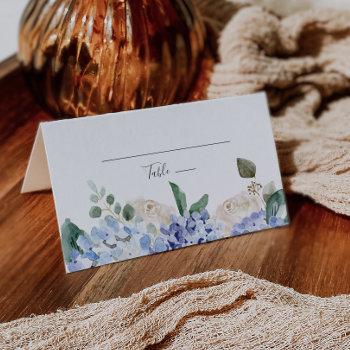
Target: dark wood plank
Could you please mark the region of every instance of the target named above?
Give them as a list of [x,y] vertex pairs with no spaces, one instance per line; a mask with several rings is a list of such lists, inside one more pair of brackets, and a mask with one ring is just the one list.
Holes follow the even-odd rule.
[[288,227],[224,240],[153,256],[140,258],[68,275],[65,274],[53,201],[51,192],[20,195],[20,187],[38,123],[53,118],[38,106],[28,90],[19,69],[6,74],[0,81],[0,302],[0,323],[24,316],[52,312],[58,309],[119,296],[127,296],[153,284],[167,279],[220,268],[229,269],[239,269],[252,275],[291,287],[301,292],[324,296],[350,293],[350,220],[314,204],[309,200],[296,195],[288,198],[293,223]]

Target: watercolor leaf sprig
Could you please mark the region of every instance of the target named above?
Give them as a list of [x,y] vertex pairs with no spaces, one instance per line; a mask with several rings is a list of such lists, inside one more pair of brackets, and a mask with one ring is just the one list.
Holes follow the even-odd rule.
[[260,200],[262,204],[262,208],[266,210],[266,218],[267,224],[271,217],[280,217],[287,221],[288,221],[288,217],[285,197],[283,189],[277,190],[275,185],[273,181],[269,182],[264,186],[256,181],[256,173],[257,169],[255,164],[253,161],[243,158],[237,158],[236,162],[239,174],[241,178],[249,179],[251,180],[247,188],[249,194],[257,196]]
[[[170,186],[172,190],[177,207],[180,215],[183,217],[187,209],[187,201],[186,194],[182,191],[178,185],[172,182],[169,182]],[[199,214],[204,210],[205,210],[208,204],[209,198],[208,194],[204,194],[199,200],[191,205],[189,209],[189,213],[192,214],[197,211]]]
[[133,219],[135,215],[135,210],[130,204],[126,204],[123,208],[120,203],[115,200],[115,196],[111,193],[106,196],[106,191],[104,187],[101,187],[99,191],[96,185],[91,179],[87,183],[93,193],[90,196],[90,200],[94,205],[90,208],[89,215],[92,218],[97,218],[101,217],[102,213],[106,212],[120,222],[124,223]]

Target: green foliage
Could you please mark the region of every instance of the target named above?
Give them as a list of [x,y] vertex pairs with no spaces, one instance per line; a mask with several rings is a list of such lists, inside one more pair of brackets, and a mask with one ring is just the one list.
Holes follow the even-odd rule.
[[209,198],[208,194],[204,194],[200,199],[200,200],[193,204],[192,205],[189,210],[190,214],[194,213],[192,212],[196,212],[200,213],[205,209],[208,204]]
[[90,200],[95,203],[98,203],[99,199],[97,195],[93,194],[90,195]]
[[149,223],[147,226],[147,228],[146,228],[148,233],[152,234],[156,234],[157,233],[157,229],[155,225],[153,223]]
[[[180,215],[184,217],[184,214],[187,209],[187,204],[186,195],[180,188],[177,184],[170,182],[169,183],[170,185],[173,193],[178,210]],[[191,205],[189,212],[191,214],[195,212],[201,213],[206,207],[208,204],[209,198],[208,194],[204,194],[198,201]]]
[[185,193],[181,190],[177,184],[170,182],[169,183],[170,185],[173,193],[178,210],[180,215],[183,216],[187,208],[187,204],[186,197]]
[[93,206],[93,208],[92,206],[89,212],[90,217],[93,218],[99,218],[101,216],[102,212],[101,208],[97,206]]
[[256,166],[252,161],[242,158],[237,158],[237,166],[239,173],[242,178],[251,178],[255,177],[256,173]]
[[132,220],[135,214],[135,210],[134,209],[130,204],[126,204],[123,209],[122,216],[123,214],[124,219],[128,221]]
[[70,219],[66,219],[61,228],[61,233],[62,237],[61,237],[64,260],[67,262],[69,262],[71,258],[71,254],[73,249],[78,250],[80,253],[81,251],[80,247],[77,244],[77,239],[78,239],[80,235],[84,235],[85,233],[84,231],[79,229],[76,225],[71,222]]
[[104,197],[106,193],[106,190],[103,186],[100,191],[100,195],[102,199]]
[[270,219],[273,215],[282,219],[286,219],[287,217],[286,201],[285,198],[284,191],[281,189],[272,194],[269,198],[266,205],[266,220],[268,223]]
[[268,200],[272,194],[276,192],[276,187],[274,181],[272,181],[268,183],[263,187],[262,193],[264,201],[267,203]]
[[106,199],[106,202],[110,205],[112,205],[113,204],[115,199],[114,200],[114,196],[113,194],[109,194]]
[[95,184],[92,180],[88,180],[87,183],[90,188],[93,192],[97,194],[98,192],[97,186]]
[[114,212],[118,215],[119,215],[121,211],[121,207],[120,203],[116,202],[115,206],[114,207]]

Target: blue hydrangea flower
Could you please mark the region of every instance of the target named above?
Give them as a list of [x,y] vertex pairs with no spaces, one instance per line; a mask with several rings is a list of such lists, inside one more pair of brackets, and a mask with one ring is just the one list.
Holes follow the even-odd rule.
[[90,268],[92,265],[92,261],[87,258],[82,256],[78,250],[73,249],[71,255],[71,260],[67,265],[67,269],[69,272],[73,272],[88,268]]
[[117,260],[121,257],[123,253],[123,249],[121,247],[117,246],[116,248],[110,250],[111,254],[115,260]]
[[258,212],[253,212],[249,217],[243,218],[241,222],[234,225],[232,229],[231,234],[234,236],[265,229],[273,227],[283,226],[284,222],[281,218],[273,217],[270,218],[269,223],[266,222],[266,211],[262,210]]
[[104,265],[115,261],[114,257],[111,251],[104,251],[99,254],[98,265]]
[[211,232],[213,233],[209,233],[207,236],[207,241],[209,242],[214,241],[218,239],[218,237],[215,233]]
[[272,227],[276,227],[283,226],[284,224],[284,220],[280,218],[273,216],[271,217],[270,217],[269,221],[269,225]]
[[116,234],[119,230],[119,224],[117,220],[113,217],[109,215],[105,217],[105,221],[108,227],[112,229]]
[[93,244],[92,240],[88,237],[84,235],[80,235],[77,240],[77,243],[79,247],[83,250],[89,250],[93,248]]
[[99,259],[99,255],[97,255],[94,251],[90,249],[90,250],[85,251],[82,255],[83,258],[86,258],[92,261],[97,261]]
[[208,220],[209,220],[209,213],[205,208],[201,213],[201,220],[205,221],[204,222]]
[[199,244],[205,242],[214,240],[222,237],[223,235],[222,225],[210,220],[209,214],[207,210],[203,210],[201,213],[195,212],[189,214],[189,212],[185,212],[183,216],[179,216],[171,215],[171,222],[169,226],[161,225],[160,231],[167,241],[171,249],[174,249],[194,244]]
[[139,242],[142,249],[143,250],[147,252],[151,251],[150,250],[151,245],[152,241],[149,235],[145,234],[140,238]]
[[160,231],[163,235],[170,236],[170,231],[169,231],[167,226],[163,224],[161,224],[160,227]]
[[97,244],[101,241],[107,240],[109,237],[109,232],[106,230],[101,229],[96,227],[93,227],[91,231],[91,236],[92,240],[94,240]]
[[126,234],[129,235],[137,235],[139,232],[137,226],[132,226],[132,224],[124,225],[123,229]]
[[196,221],[196,220],[200,220],[201,218],[201,214],[197,212],[193,212],[191,215],[191,218]]
[[[146,222],[133,220],[123,224],[111,215],[99,220],[99,225],[92,228],[90,234],[80,236],[77,241],[80,251],[74,251],[71,261],[68,267],[69,271],[75,271],[87,267],[104,265],[115,261],[122,260],[138,256],[162,252],[195,244],[200,244],[206,242],[210,242],[225,237],[224,224],[211,219],[207,210],[190,213],[186,211],[183,216],[179,215],[171,215],[171,220],[169,224],[160,224],[155,231],[148,232]],[[281,219],[274,217],[270,219],[269,226],[265,221],[266,213],[262,209],[261,211],[252,213],[233,226],[231,234],[236,235],[254,231],[265,228],[281,225]]]
[[156,239],[154,245],[154,251],[158,253],[160,252],[164,252],[168,250],[168,246],[163,238],[159,237],[157,238]]
[[254,221],[259,219],[261,215],[260,213],[263,212],[263,211],[259,212],[253,212],[250,216],[251,220],[252,220]]
[[234,225],[231,233],[232,233],[233,236],[240,235],[245,234],[243,233],[248,233],[250,232],[246,226],[242,221],[241,223],[237,224]]

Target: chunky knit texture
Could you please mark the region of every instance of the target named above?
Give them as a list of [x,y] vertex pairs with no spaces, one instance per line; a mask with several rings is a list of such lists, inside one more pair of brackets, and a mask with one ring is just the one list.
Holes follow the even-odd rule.
[[120,298],[49,315],[23,319],[0,325],[0,349],[13,349],[22,348],[35,350],[40,349],[122,349],[272,349],[350,349],[350,296],[341,296],[324,299],[300,294],[290,289],[257,279],[240,272],[219,270],[161,283],[124,299]]
[[218,46],[219,62],[215,65],[208,91],[208,97],[212,98],[253,93],[259,91],[267,91],[271,111],[273,115],[272,123],[279,156],[281,169],[287,191],[303,194],[338,213],[350,215],[350,59],[350,12],[324,9],[315,9],[298,13],[282,19],[259,6],[249,6],[249,1],[203,0],[196,0],[213,31],[218,34]]

